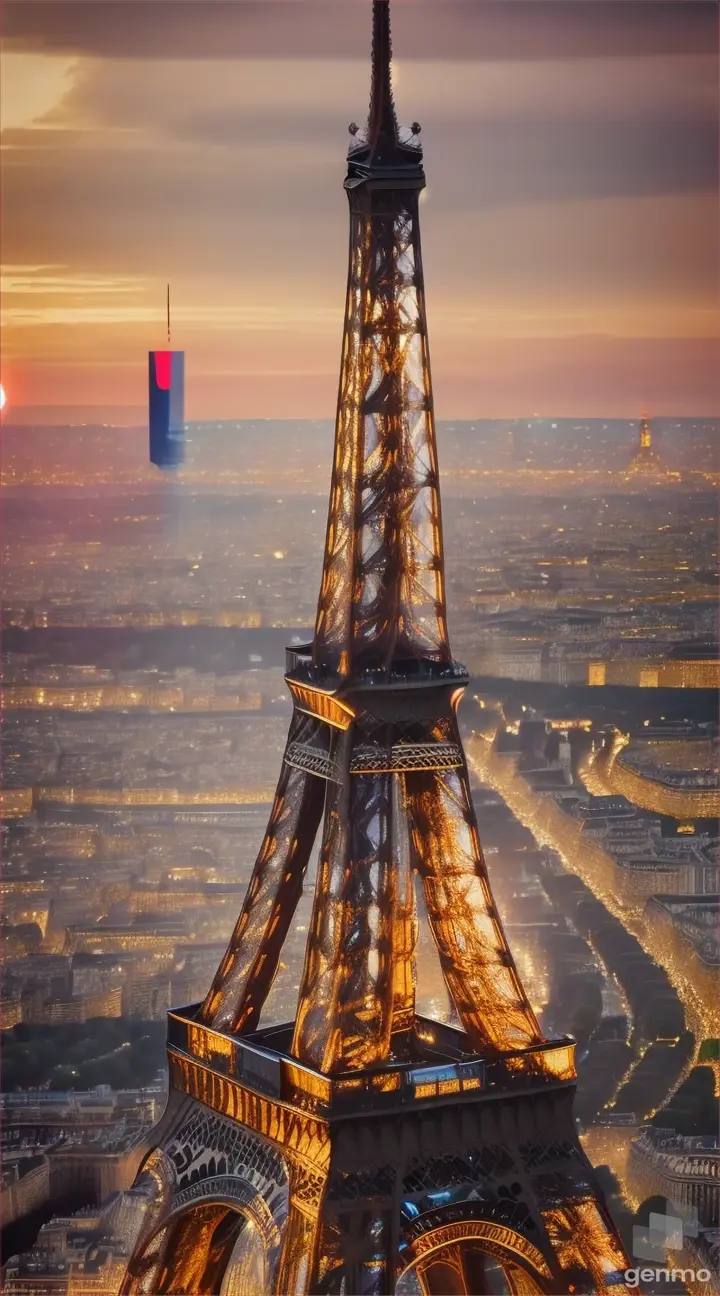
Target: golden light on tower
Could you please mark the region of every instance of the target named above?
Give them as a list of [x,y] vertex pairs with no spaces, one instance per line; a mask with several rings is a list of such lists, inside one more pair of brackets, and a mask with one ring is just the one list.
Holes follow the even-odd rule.
[[[351,232],[342,365],[325,555],[314,637],[287,650],[285,677],[295,706],[270,819],[233,935],[205,1000],[171,1011],[168,1024],[169,1100],[150,1144],[160,1179],[124,1281],[121,1296],[177,1291],[231,1291],[218,1280],[239,1263],[227,1202],[261,1229],[264,1261],[256,1292],[399,1292],[425,1265],[436,1274],[422,1289],[437,1292],[451,1271],[463,1291],[486,1289],[484,1258],[497,1257],[514,1291],[605,1292],[622,1288],[625,1258],[578,1140],[573,1117],[574,1041],[545,1039],[518,972],[490,889],[456,711],[469,674],[452,656],[446,624],[440,497],[418,210],[425,183],[419,123],[400,128],[392,96],[389,0],[373,0],[372,91],[367,128],[351,125],[346,180]],[[297,909],[317,836],[321,846],[295,1020],[267,1027],[260,1019]],[[420,1015],[415,1004],[419,892],[458,1025]]]
[[661,457],[653,447],[652,440],[652,432],[647,412],[643,411],[640,422],[638,440],[635,454],[622,475],[627,479],[648,479],[656,483],[670,483],[680,480],[680,474],[666,466]]

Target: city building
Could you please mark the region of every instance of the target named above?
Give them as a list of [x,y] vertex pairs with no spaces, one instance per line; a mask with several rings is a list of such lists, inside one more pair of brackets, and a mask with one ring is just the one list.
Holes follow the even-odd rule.
[[5,1159],[1,1174],[2,1190],[0,1200],[0,1208],[3,1228],[31,1214],[49,1200],[51,1195],[49,1162],[47,1156],[30,1154],[18,1159]]
[[149,447],[150,461],[162,470],[175,469],[182,465],[184,458],[185,418],[184,413],[184,352],[168,350],[149,351]]
[[56,1216],[41,1228],[33,1248],[21,1255],[11,1257],[5,1265],[3,1291],[12,1296],[118,1296],[134,1234],[128,1234],[123,1217],[123,1197],[130,1194],[115,1194],[103,1209],[85,1208],[70,1216]]
[[126,986],[123,1001],[123,1016],[143,1020],[163,1020],[171,1005],[171,981],[167,978],[160,977],[156,978],[132,978]]
[[657,1195],[663,1196],[690,1215],[695,1211],[702,1226],[717,1228],[720,1211],[720,1141],[714,1136],[682,1137],[673,1130],[646,1126],[631,1145],[629,1171],[633,1191],[642,1199]]
[[[92,1202],[97,1209],[113,1195],[129,1190],[141,1159],[147,1133],[160,1114],[167,1092],[161,1086],[142,1090],[114,1090],[104,1084],[88,1091],[57,1092],[41,1090],[1,1094],[0,1115],[2,1122],[2,1227],[21,1222],[42,1206],[61,1210],[70,1200]],[[28,1280],[34,1271],[37,1249],[46,1252],[49,1235],[57,1236],[48,1225],[33,1249],[21,1257],[21,1268]]]
[[666,766],[654,767],[646,760],[639,767],[620,757],[631,737],[608,725],[601,741],[595,744],[581,764],[580,771],[583,782],[591,793],[602,795],[616,793],[648,811],[682,820],[708,820],[720,818],[720,779],[717,770],[701,770],[671,771]]
[[116,1127],[84,1129],[67,1134],[49,1153],[50,1191],[52,1198],[59,1203],[81,1197],[102,1204],[111,1193],[130,1187],[144,1153],[143,1136],[147,1131],[146,1125],[125,1127],[121,1125]]
[[718,689],[720,685],[720,662],[717,658],[681,660],[646,660],[629,658],[625,660],[592,661],[587,664],[587,683],[594,686],[621,685],[633,687]]

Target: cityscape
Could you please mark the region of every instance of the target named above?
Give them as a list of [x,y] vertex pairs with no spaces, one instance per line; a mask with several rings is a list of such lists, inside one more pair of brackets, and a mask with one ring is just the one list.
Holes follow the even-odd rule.
[[435,162],[417,123],[404,129],[392,94],[389,0],[360,8],[357,53],[372,84],[368,126],[352,126],[348,165],[351,249],[338,417],[192,417],[183,422],[181,459],[159,469],[146,415],[62,420],[8,396],[2,415],[2,874],[0,1029],[2,1033],[2,1273],[7,1296],[133,1296],[137,1293],[450,1296],[638,1290],[709,1296],[720,1290],[720,774],[718,602],[719,417],[655,410],[641,399],[624,415],[445,418],[431,386],[418,200]]

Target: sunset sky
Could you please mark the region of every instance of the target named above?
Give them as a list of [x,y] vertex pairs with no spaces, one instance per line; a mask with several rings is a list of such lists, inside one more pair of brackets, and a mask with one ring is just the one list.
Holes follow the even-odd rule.
[[[369,80],[370,0],[5,0],[2,66],[2,378],[10,411],[39,405],[70,421],[84,405],[107,410],[109,420],[130,420],[146,403],[147,349],[164,343],[165,283],[172,283],[175,346],[186,350],[187,417],[329,417],[336,401],[347,254],[347,202],[342,188],[348,122],[366,118]],[[394,0],[395,88],[400,121],[421,121],[428,186],[421,213],[436,410],[440,418],[541,415],[636,416],[644,401],[655,414],[718,414],[718,5],[704,0],[606,0]]]

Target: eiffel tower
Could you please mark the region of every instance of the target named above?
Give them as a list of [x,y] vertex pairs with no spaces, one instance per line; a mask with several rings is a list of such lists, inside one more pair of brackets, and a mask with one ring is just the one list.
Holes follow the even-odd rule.
[[653,447],[652,442],[652,433],[647,414],[643,411],[640,423],[637,447],[633,458],[625,472],[625,478],[642,478],[659,482],[680,481],[680,475],[668,469],[661,457]]
[[[135,1183],[147,1206],[123,1288],[124,1294],[192,1293],[365,1296],[477,1296],[485,1292],[600,1293],[621,1287],[627,1262],[576,1134],[572,1111],[575,1076],[572,1040],[545,1040],[517,972],[487,880],[456,712],[469,675],[451,656],[446,623],[441,516],[418,214],[424,176],[418,126],[399,129],[392,95],[389,0],[373,0],[372,90],[367,128],[351,128],[346,187],[350,210],[350,254],[333,470],[322,580],[313,642],[288,650],[286,679],[295,707],[270,821],[232,939],[205,1001],[168,1014],[169,1099]],[[295,1022],[266,1028],[259,1024],[322,822],[313,910]],[[452,1026],[421,1016],[415,1008],[416,884],[420,889],[458,1025]]]

